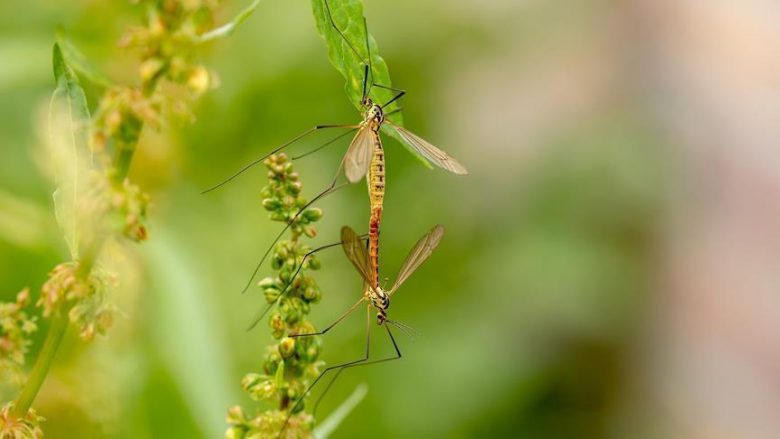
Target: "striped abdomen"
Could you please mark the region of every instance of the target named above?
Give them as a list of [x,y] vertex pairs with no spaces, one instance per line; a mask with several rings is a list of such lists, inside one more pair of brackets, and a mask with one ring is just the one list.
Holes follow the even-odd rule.
[[372,273],[372,285],[376,290],[379,286],[379,236],[384,194],[385,192],[385,170],[384,153],[381,141],[378,132],[373,132],[374,138],[374,149],[368,172],[367,179],[369,193],[371,213],[369,224],[369,262]]

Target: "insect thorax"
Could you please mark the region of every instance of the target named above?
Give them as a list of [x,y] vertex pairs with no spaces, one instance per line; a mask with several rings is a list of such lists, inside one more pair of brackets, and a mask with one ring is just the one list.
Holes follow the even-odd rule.
[[379,129],[384,120],[384,113],[383,109],[380,105],[376,104],[369,98],[367,98],[364,103],[365,108],[366,106],[366,111],[364,119],[366,121],[371,121],[374,125],[375,131]]

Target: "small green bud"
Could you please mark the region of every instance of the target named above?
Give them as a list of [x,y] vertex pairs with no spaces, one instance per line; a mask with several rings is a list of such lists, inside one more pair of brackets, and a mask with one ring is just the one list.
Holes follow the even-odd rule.
[[249,373],[242,378],[241,385],[244,390],[249,390],[259,385],[263,381],[267,379],[267,377],[256,373]]
[[238,425],[246,423],[246,417],[242,410],[240,406],[233,406],[228,410],[227,417],[227,423],[233,425]]
[[312,256],[307,259],[306,265],[305,269],[317,270],[321,268],[321,264],[319,260],[319,259],[314,256]]
[[235,425],[228,428],[225,433],[225,439],[243,439],[246,437],[247,429],[242,426],[235,426]]
[[274,346],[267,354],[263,365],[263,369],[267,375],[275,375],[282,360],[281,356],[278,350],[278,346]]
[[310,226],[304,226],[303,229],[304,234],[309,237],[312,238],[316,237],[317,233],[317,232],[315,228]]
[[295,339],[291,337],[285,337],[280,341],[279,346],[279,352],[282,358],[286,359],[293,355],[295,351]]
[[270,211],[274,211],[282,207],[282,205],[281,201],[276,198],[266,198],[262,201],[262,205],[266,210]]
[[317,360],[321,346],[321,339],[318,337],[306,337],[300,339],[296,346],[296,355],[305,363],[311,363]]
[[269,325],[272,331],[273,337],[277,339],[282,336],[286,327],[284,320],[281,314],[277,311],[270,316],[269,321]]
[[318,295],[319,292],[317,288],[312,286],[305,288],[303,295],[304,299],[308,301],[313,301],[318,298],[319,294]]
[[286,221],[287,219],[285,213],[278,211],[273,211],[269,216],[270,219],[274,221]]
[[[305,390],[304,386],[299,380],[295,380],[290,382],[287,390],[287,394],[288,398],[292,401],[297,401],[301,396]],[[300,408],[293,413],[296,413],[303,409],[304,404],[300,404]]]
[[280,255],[274,254],[271,260],[271,266],[273,270],[277,270],[281,269],[284,264],[285,259],[280,256]]
[[[289,191],[291,195],[296,196],[302,191],[302,183],[299,181],[293,181],[295,182],[290,182],[288,186],[288,191]],[[304,204],[305,206],[305,201]]]
[[315,222],[322,218],[323,214],[322,210],[319,208],[313,207],[315,208],[310,208],[304,211],[302,215],[306,221],[311,222]]
[[266,289],[270,287],[275,287],[276,285],[276,281],[271,277],[266,277],[262,279],[256,284],[262,289]]
[[270,287],[263,290],[266,301],[270,304],[275,302],[281,294],[281,291],[279,290],[275,287]]

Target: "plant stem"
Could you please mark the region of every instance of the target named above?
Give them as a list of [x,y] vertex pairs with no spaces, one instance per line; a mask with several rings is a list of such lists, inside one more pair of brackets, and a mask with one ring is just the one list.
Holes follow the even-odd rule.
[[13,404],[12,417],[19,419],[26,415],[45,379],[68,326],[68,320],[67,316],[61,311],[53,314],[44,344],[29,375],[24,387]]
[[116,145],[117,149],[113,164],[115,172],[114,175],[114,183],[120,184],[127,176],[137,145],[143,126],[143,122],[139,119],[135,117],[128,117],[124,124],[122,124],[120,133],[117,137]]
[[[25,416],[33,403],[48,373],[68,326],[69,320],[66,311],[61,309],[52,315],[51,322],[43,345],[37,357],[25,384],[14,403],[12,411],[12,416],[18,419]],[[88,279],[94,266],[98,254],[102,248],[104,241],[100,240],[84,250],[76,272],[77,277],[81,279]],[[119,160],[116,164],[118,170],[117,174],[119,177],[116,181],[121,181],[126,177],[135,147],[135,142],[120,150]],[[135,136],[136,142],[139,136]]]

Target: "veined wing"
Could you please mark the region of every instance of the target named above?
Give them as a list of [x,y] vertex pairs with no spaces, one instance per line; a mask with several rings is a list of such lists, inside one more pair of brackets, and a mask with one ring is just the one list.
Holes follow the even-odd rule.
[[353,139],[344,157],[345,171],[348,180],[352,183],[359,181],[365,176],[368,170],[374,147],[373,140],[374,137],[369,124],[363,124]]
[[437,225],[419,240],[409,254],[401,269],[395,282],[388,294],[392,295],[400,286],[432,253],[438,245],[444,233],[444,227],[441,225]]
[[446,153],[425,140],[419,137],[406,129],[391,122],[385,121],[396,129],[400,136],[420,154],[435,165],[453,173],[461,175],[469,174],[467,170],[453,158]]
[[364,281],[369,285],[371,284],[371,278],[368,263],[368,256],[365,248],[356,232],[348,226],[343,226],[341,230],[341,236],[342,246],[347,257],[361,275]]

